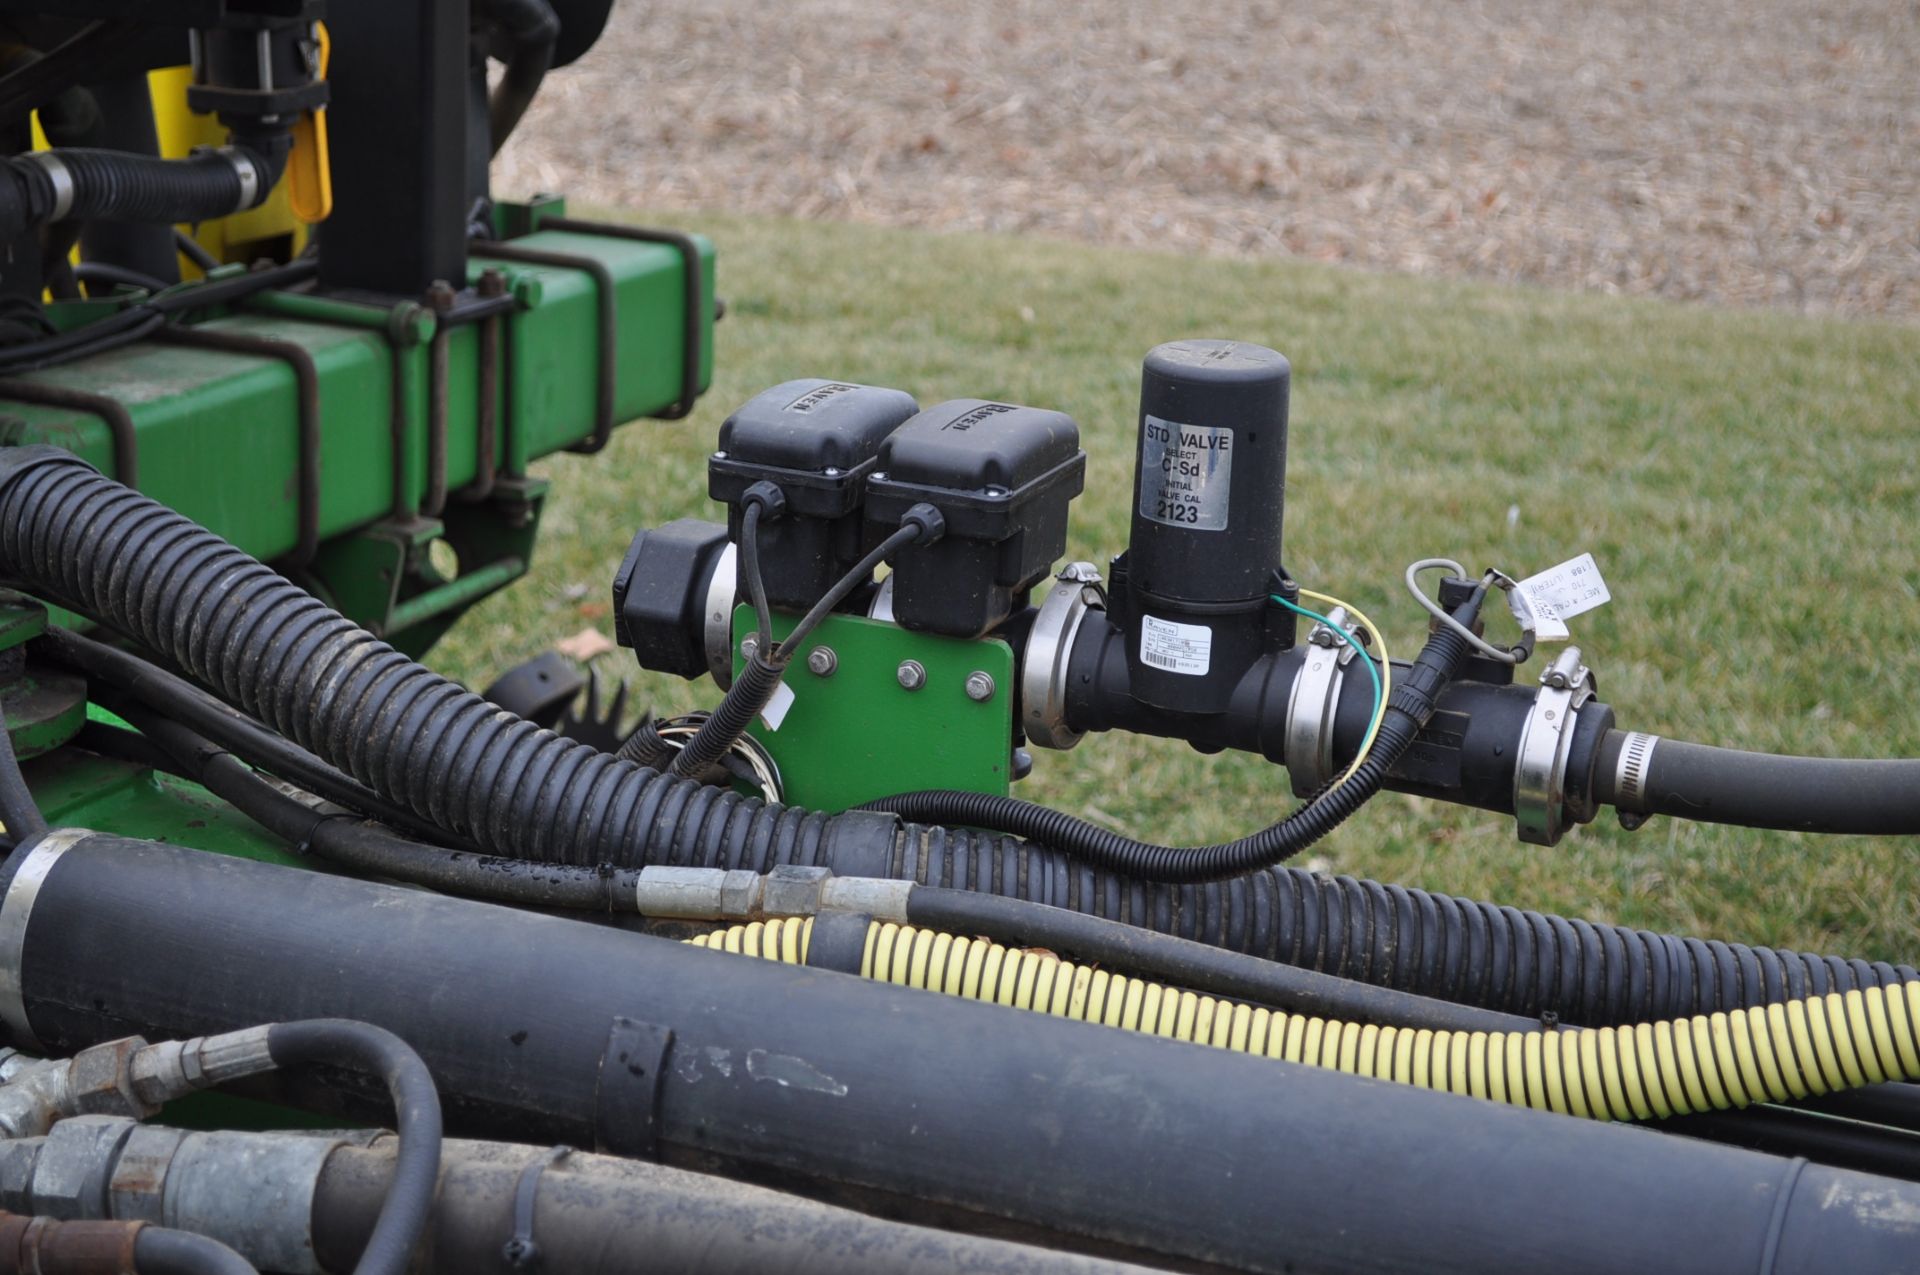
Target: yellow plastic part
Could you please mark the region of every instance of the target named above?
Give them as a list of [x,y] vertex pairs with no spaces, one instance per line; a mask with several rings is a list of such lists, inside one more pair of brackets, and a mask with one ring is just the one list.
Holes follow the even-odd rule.
[[[288,256],[303,250],[308,238],[307,224],[294,214],[290,194],[290,178],[284,174],[265,200],[253,209],[193,226],[180,226],[221,262],[246,262],[263,255]],[[184,157],[196,146],[220,146],[226,143],[226,130],[214,116],[193,114],[186,106],[186,92],[191,76],[190,68],[183,66],[155,70],[148,75],[161,154],[167,157]],[[182,257],[183,278],[198,278],[201,272]]]
[[[302,113],[292,128],[293,146],[287,164],[286,182],[291,212],[304,223],[313,224],[325,220],[331,211],[333,199],[330,176],[330,159],[325,112],[323,108]],[[330,36],[324,23],[316,23],[319,77],[324,80],[330,59]]]
[[[892,923],[873,923],[868,929],[862,974],[876,980],[1526,1107],[1603,1120],[1647,1119],[1806,1097],[1891,1080],[1920,1081],[1920,983],[1869,988],[1738,1011],[1612,1028],[1516,1033],[1455,1032],[1360,1025],[1258,1008],[1077,965],[1040,950],[1024,950]],[[796,964],[804,964],[813,923],[808,917],[734,926],[689,940],[693,945]]]

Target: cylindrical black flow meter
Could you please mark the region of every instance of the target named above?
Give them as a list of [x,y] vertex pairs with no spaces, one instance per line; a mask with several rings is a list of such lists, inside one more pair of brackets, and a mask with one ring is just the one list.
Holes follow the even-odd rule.
[[1221,712],[1242,674],[1269,646],[1269,597],[1281,559],[1290,368],[1285,356],[1265,347],[1228,340],[1187,340],[1160,345],[1147,355],[1143,371],[1132,529],[1124,566],[1128,602],[1126,620],[1133,687],[1138,698],[1161,707],[1195,713]]

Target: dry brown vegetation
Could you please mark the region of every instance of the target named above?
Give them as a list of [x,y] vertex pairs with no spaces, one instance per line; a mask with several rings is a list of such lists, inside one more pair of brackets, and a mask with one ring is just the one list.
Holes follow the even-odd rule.
[[622,0],[606,38],[577,66],[556,74],[497,171],[504,190],[560,189],[594,202],[1006,231],[1229,254],[1292,255],[1397,270],[1849,314],[1920,315],[1920,5],[1910,0],[1527,0],[1218,0],[1209,4],[1082,0],[1017,0],[919,5],[871,0]]

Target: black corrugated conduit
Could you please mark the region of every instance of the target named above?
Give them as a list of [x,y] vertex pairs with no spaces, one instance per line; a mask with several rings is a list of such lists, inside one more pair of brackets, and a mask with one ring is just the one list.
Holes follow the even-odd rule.
[[1011,837],[914,824],[871,811],[832,817],[656,774],[518,719],[408,659],[224,541],[53,447],[0,449],[0,562],[9,578],[78,606],[174,661],[233,704],[417,815],[494,854],[575,865],[666,863],[765,871],[778,864],[824,865],[844,875],[887,876],[1044,902],[1344,977],[1529,1017],[1552,1011],[1568,1021],[1594,1025],[1685,1016],[1920,977],[1911,968],[1634,931],[1366,881],[1277,868],[1201,885],[1148,885]]
[[34,227],[56,221],[115,221],[168,224],[205,221],[252,208],[264,200],[281,173],[286,154],[285,149],[262,151],[241,144],[172,160],[115,151],[68,147],[0,160],[0,236],[11,239]]

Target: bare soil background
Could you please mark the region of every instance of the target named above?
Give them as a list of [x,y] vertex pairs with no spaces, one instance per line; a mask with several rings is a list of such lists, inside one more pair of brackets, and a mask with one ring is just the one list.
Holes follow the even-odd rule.
[[578,65],[555,73],[495,171],[502,191],[562,190],[590,202],[1027,233],[1207,253],[1299,256],[1385,269],[1843,314],[1920,318],[1920,4],[1912,0],[1457,0],[1219,0],[1205,5],[1114,0],[1012,0],[924,5],[868,0],[621,0],[606,37]]

